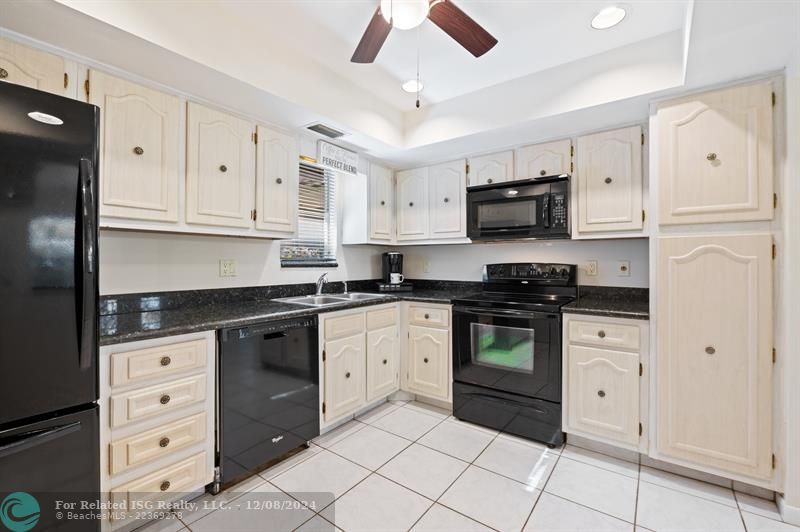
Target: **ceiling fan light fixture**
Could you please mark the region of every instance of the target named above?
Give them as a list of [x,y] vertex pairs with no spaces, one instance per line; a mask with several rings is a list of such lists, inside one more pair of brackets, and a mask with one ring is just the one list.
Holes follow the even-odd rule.
[[608,6],[597,13],[591,21],[591,27],[599,30],[608,29],[620,23],[626,17],[626,11],[624,8],[617,6]]
[[421,81],[414,79],[406,81],[402,84],[402,88],[405,92],[412,93],[417,93],[422,91],[425,85]]
[[429,0],[381,0],[380,5],[381,14],[387,22],[391,22],[393,27],[402,30],[406,30],[414,28],[418,26],[427,18],[430,8]]

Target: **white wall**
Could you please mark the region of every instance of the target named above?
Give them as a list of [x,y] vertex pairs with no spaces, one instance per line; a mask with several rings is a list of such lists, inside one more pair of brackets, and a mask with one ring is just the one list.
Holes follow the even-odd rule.
[[[648,239],[619,240],[525,241],[510,243],[398,247],[397,251],[404,253],[404,273],[409,278],[481,281],[482,264],[504,262],[554,262],[575,264],[579,265],[578,284],[595,285],[641,287],[648,287]],[[616,276],[617,260],[630,260],[630,276]],[[588,260],[598,260],[598,276],[588,276],[582,268]],[[427,260],[428,272],[424,271]]]

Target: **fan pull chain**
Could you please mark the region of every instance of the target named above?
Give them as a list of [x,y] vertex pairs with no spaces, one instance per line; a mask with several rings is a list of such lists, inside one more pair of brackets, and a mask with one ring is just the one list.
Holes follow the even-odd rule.
[[420,77],[419,73],[420,67],[420,26],[417,29],[417,51],[416,74],[416,108],[419,109],[420,107],[420,98],[419,96],[420,92]]

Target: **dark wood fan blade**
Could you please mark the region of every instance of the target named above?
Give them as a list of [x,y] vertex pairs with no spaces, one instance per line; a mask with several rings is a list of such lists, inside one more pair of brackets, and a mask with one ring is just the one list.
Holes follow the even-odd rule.
[[380,7],[378,7],[358,45],[351,59],[351,62],[358,63],[373,63],[392,28],[391,24],[386,21],[380,11]]
[[496,45],[498,41],[481,26],[449,0],[434,0],[431,4],[429,19],[476,57],[480,57]]

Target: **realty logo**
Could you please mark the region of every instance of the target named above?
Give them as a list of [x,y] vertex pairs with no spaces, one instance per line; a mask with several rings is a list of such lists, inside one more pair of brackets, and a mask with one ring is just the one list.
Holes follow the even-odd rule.
[[14,492],[7,495],[0,505],[0,521],[6,528],[12,532],[26,532],[34,528],[38,522],[40,517],[40,507],[38,501],[31,495],[25,492]]

